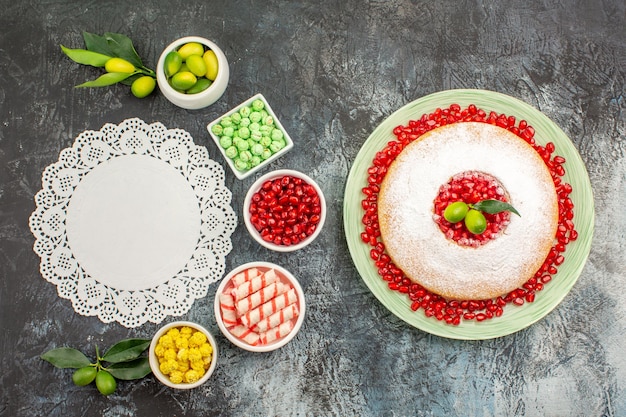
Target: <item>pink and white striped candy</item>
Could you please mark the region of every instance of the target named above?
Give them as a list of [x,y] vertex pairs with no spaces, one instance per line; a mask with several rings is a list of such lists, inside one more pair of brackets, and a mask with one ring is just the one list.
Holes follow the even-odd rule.
[[280,295],[239,317],[239,318],[244,325],[251,327],[265,318],[277,312],[287,306],[296,302],[298,299],[294,288]]
[[243,315],[249,311],[270,300],[287,291],[289,287],[281,282],[277,281],[267,286],[241,300],[237,301],[236,306],[236,311],[239,316]]
[[267,331],[276,327],[298,316],[298,308],[296,304],[291,304],[286,307],[280,310],[255,324],[252,328],[255,331],[259,333],[267,332]]
[[258,269],[253,267],[245,270],[237,274],[231,279],[231,282],[235,288],[246,282],[262,274]]
[[220,306],[222,317],[223,323],[227,328],[232,327],[238,324],[238,320],[233,297],[230,294],[220,293],[219,297],[220,301]]
[[259,335],[259,340],[261,344],[266,344],[270,343],[287,335],[293,328],[293,321],[288,321],[283,323],[277,327]]
[[240,285],[234,288],[232,292],[235,301],[238,301],[263,288],[274,282],[278,281],[278,277],[273,269],[271,269],[265,273],[257,276],[249,280],[244,282]]
[[246,326],[240,324],[230,329],[230,332],[236,337],[241,339],[245,342],[253,346],[257,345],[260,340],[259,334],[253,331]]

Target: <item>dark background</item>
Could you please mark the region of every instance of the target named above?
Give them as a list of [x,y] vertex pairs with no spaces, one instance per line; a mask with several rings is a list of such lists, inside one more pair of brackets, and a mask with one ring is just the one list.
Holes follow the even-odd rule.
[[[626,270],[622,259],[626,244],[626,140],[626,44],[624,0],[543,2],[538,0],[392,1],[327,0],[298,2],[278,1],[0,1],[0,416],[194,416],[198,415],[475,416],[626,416],[626,360],[623,354],[626,329]],[[125,337],[150,337],[159,326],[149,323],[133,330],[79,315],[40,274],[28,223],[43,171],[80,132],[133,117],[187,130],[219,162],[224,162],[206,132],[206,124],[256,93],[264,94],[297,145],[271,168],[296,168],[315,178],[325,190],[329,212],[325,228],[315,243],[301,251],[284,255],[264,250],[248,236],[241,218],[233,237],[234,249],[227,259],[227,270],[254,259],[277,262],[298,275],[310,306],[301,333],[283,349],[269,354],[253,354],[234,347],[218,332],[211,307],[216,285],[183,318],[204,324],[217,335],[222,350],[216,372],[208,383],[190,392],[165,389],[151,376],[136,382],[121,382],[115,394],[105,399],[93,387],[78,388],[72,385],[69,371],[56,369],[38,357],[47,349],[67,345],[92,353],[94,343],[104,347]],[[468,342],[439,338],[410,327],[387,311],[364,285],[352,263],[344,237],[341,214],[346,176],[358,151],[373,129],[400,106],[431,93],[456,88],[475,88],[497,91],[521,99],[543,112],[565,131],[581,154],[589,172],[596,205],[596,228],[590,257],[575,287],[555,310],[533,326],[512,335],[493,340]],[[188,111],[173,106],[158,92],[140,101],[124,86],[96,89],[73,89],[74,84],[96,77],[99,71],[76,64],[62,55],[59,45],[82,48],[82,32],[120,32],[130,37],[143,61],[154,69],[161,50],[176,38],[193,34],[209,38],[222,47],[230,63],[231,81],[222,99],[204,110]],[[240,181],[227,171],[226,181],[238,213],[253,177]]]

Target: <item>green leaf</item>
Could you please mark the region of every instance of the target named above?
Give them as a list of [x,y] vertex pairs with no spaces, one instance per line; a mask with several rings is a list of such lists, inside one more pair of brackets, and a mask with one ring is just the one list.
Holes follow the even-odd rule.
[[472,208],[490,214],[496,214],[505,211],[509,211],[521,217],[517,210],[511,205],[507,203],[497,200],[494,199],[490,200],[486,200],[480,201],[472,205]]
[[124,80],[132,75],[132,73],[106,73],[94,80],[86,82],[76,86],[77,88],[90,87],[100,87],[109,86],[115,84]]
[[88,65],[96,67],[104,67],[106,62],[111,58],[111,56],[83,49],[71,49],[64,46],[60,45],[62,50],[70,59],[79,64]]
[[91,365],[90,360],[81,352],[75,349],[67,347],[63,347],[59,348],[53,349],[41,355],[41,359],[46,360],[56,367],[61,368],[74,368],[76,369]]
[[131,86],[134,81],[139,78],[143,76],[143,74],[141,73],[137,73],[135,74],[131,74],[131,76],[119,82],[122,84],[126,85]]
[[151,340],[147,339],[134,338],[132,339],[126,339],[119,342],[114,345],[105,353],[101,359],[104,361],[114,363],[124,362],[136,359],[149,347]]
[[105,369],[116,378],[122,380],[130,380],[143,378],[151,372],[148,358],[143,357],[127,362],[116,363]]
[[96,52],[103,54],[122,58],[133,64],[137,68],[143,67],[143,64],[133,45],[132,40],[126,36],[121,34],[108,32],[101,36],[84,31],[83,36],[87,49]]
[[112,50],[103,36],[98,35],[87,32],[83,32],[83,38],[85,42],[86,48],[91,51],[111,56],[115,56]]

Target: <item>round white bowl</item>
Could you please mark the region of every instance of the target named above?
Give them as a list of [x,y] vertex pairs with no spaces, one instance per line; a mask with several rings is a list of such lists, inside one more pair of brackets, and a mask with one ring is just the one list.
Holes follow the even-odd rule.
[[[218,347],[212,334],[205,328],[199,324],[187,321],[177,321],[168,324],[160,328],[153,337],[149,349],[149,364],[154,375],[160,382],[169,387],[177,389],[191,389],[197,387],[207,381],[211,376],[216,368],[218,353]],[[165,375],[160,370],[159,363],[155,351],[156,346],[160,337],[166,333],[171,329],[177,327],[190,327],[205,334],[208,342],[213,348],[211,364],[201,379],[193,383],[185,383],[175,384]]]
[[[229,78],[229,68],[227,59],[222,50],[213,42],[205,38],[194,36],[189,36],[178,39],[165,48],[159,58],[156,70],[157,79],[157,83],[162,94],[172,103],[182,108],[189,109],[200,109],[209,106],[218,100],[223,94],[228,84]],[[216,78],[210,86],[205,90],[199,93],[193,94],[187,94],[181,93],[172,88],[168,81],[164,71],[164,66],[165,56],[170,52],[189,42],[197,42],[209,48],[215,52],[218,62],[218,72]]]
[[[304,293],[297,279],[288,271],[282,267],[272,263],[259,261],[244,264],[236,268],[226,275],[217,289],[214,304],[215,317],[219,328],[226,338],[235,345],[245,350],[253,352],[269,352],[280,348],[292,340],[299,331],[304,320],[306,307]],[[224,292],[231,283],[231,279],[239,273],[251,268],[256,268],[266,271],[273,268],[283,279],[283,282],[287,282],[295,289],[297,296],[297,302],[299,313],[293,328],[287,335],[270,343],[263,345],[252,345],[233,335],[224,324],[220,306],[220,294]]]
[[[318,184],[308,176],[298,171],[286,169],[281,169],[270,172],[262,176],[253,183],[246,195],[243,206],[243,215],[245,224],[250,234],[258,243],[267,248],[279,252],[291,252],[303,248],[313,242],[322,230],[325,221],[327,208],[324,195]],[[299,177],[315,188],[320,200],[321,211],[320,216],[320,220],[313,234],[296,244],[290,245],[278,245],[264,240],[251,222],[251,216],[249,209],[253,195],[260,190],[262,186],[266,181],[276,179],[285,176]]]

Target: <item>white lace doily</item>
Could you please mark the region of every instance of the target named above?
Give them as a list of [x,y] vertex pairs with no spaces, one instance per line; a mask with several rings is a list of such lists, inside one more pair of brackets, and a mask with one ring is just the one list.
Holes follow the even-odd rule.
[[35,195],[36,209],[29,218],[30,228],[36,239],[33,249],[41,259],[40,270],[43,277],[57,286],[58,294],[63,298],[70,299],[76,312],[88,316],[97,316],[104,322],[116,321],[127,327],[136,327],[148,321],[158,323],[168,316],[179,316],[188,311],[195,300],[205,296],[209,285],[222,277],[225,269],[225,257],[232,249],[231,235],[237,225],[237,217],[231,206],[231,193],[224,184],[224,168],[209,158],[206,148],[194,144],[189,132],[179,129],[167,129],[160,123],[147,124],[139,118],[125,120],[118,125],[106,124],[98,131],[89,130],[79,134],[72,147],[62,150],[58,161],[45,168],[42,178],[42,189]]

